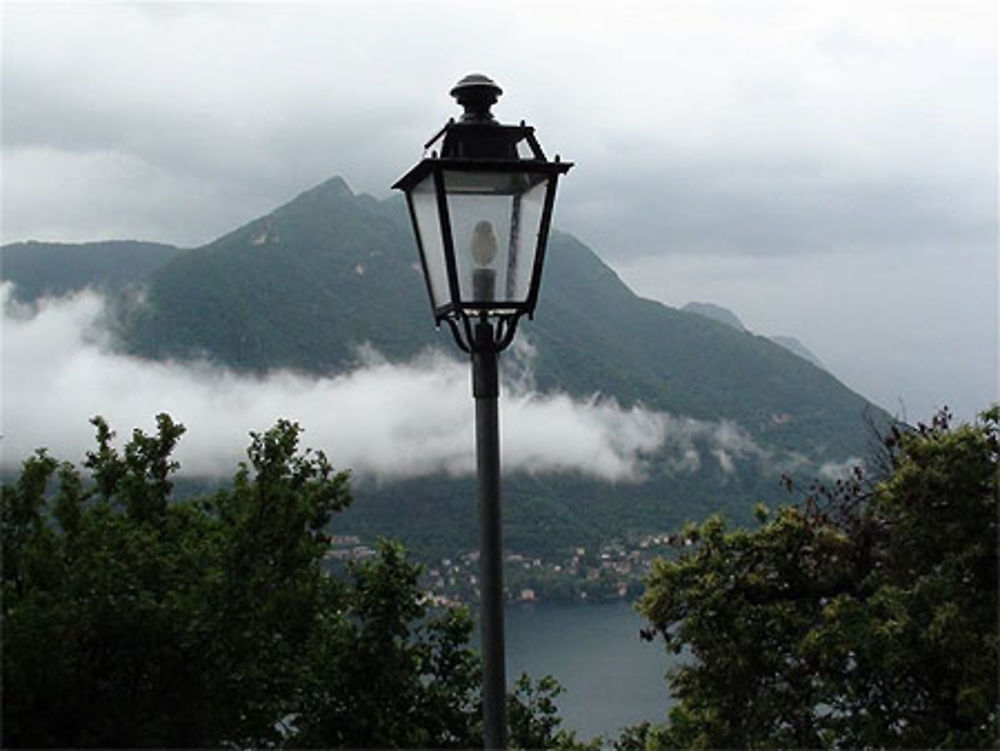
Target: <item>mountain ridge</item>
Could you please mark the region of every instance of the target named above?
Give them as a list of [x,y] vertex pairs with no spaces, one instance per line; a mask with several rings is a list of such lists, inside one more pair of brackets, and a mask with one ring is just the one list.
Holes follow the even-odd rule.
[[[682,310],[720,322],[742,332],[749,332],[737,315],[727,308],[713,303],[695,302],[690,302],[683,306]],[[769,335],[770,340],[809,362],[820,369],[828,370],[821,360],[798,339],[788,335]]]

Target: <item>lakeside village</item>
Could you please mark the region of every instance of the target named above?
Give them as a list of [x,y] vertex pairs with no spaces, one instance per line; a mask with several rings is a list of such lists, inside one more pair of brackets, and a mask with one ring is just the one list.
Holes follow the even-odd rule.
[[[529,603],[544,601],[586,602],[636,598],[642,593],[645,579],[655,558],[669,555],[671,536],[666,533],[644,535],[631,542],[613,541],[596,549],[580,547],[569,550],[561,560],[550,560],[509,551],[504,554],[504,588],[506,601]],[[470,551],[453,558],[445,558],[426,564],[420,584],[431,604],[438,606],[473,605],[479,601],[479,551]],[[331,536],[330,548],[324,557],[328,567],[337,568],[351,562],[371,557],[376,554],[373,547],[356,535]]]

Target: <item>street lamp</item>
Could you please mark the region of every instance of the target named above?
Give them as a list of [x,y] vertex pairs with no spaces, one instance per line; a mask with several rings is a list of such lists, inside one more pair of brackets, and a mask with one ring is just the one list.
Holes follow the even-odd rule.
[[393,185],[406,195],[436,325],[447,323],[459,348],[471,355],[473,390],[476,406],[476,438],[480,517],[481,622],[483,662],[484,740],[487,748],[505,748],[506,739],[499,436],[497,355],[512,342],[521,315],[532,317],[536,302],[558,178],[573,164],[546,159],[530,125],[499,125],[489,110],[503,91],[485,75],[473,74],[462,79],[450,93],[465,110],[459,121],[451,120],[424,146],[425,157]]

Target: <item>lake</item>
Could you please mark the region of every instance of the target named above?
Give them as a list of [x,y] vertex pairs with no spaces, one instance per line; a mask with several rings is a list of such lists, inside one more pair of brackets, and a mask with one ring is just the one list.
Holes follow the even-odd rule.
[[616,601],[604,604],[543,603],[511,605],[506,608],[506,666],[508,682],[512,683],[523,671],[535,679],[551,673],[567,691],[556,699],[565,729],[575,730],[579,738],[588,739],[600,733],[614,739],[623,727],[647,720],[658,722],[663,721],[670,699],[665,673],[668,667],[677,658],[666,653],[661,640],[646,642],[638,637],[643,621],[628,602]]

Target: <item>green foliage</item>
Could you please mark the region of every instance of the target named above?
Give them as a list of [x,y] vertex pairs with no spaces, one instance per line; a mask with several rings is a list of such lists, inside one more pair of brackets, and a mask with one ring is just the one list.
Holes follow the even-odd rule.
[[[481,742],[478,656],[467,647],[472,621],[463,609],[429,613],[416,584],[420,570],[397,544],[382,541],[375,556],[354,565],[343,580],[323,572],[331,516],[351,503],[347,473],[334,471],[324,454],[298,450],[299,426],[282,420],[264,434],[252,434],[247,463],[241,464],[230,489],[183,501],[172,499],[173,449],[185,429],[161,414],[154,435],[135,431],[121,452],[114,447],[114,434],[103,420],[95,418],[97,448],[86,455],[87,478],[73,465],[56,461],[43,450],[25,461],[19,478],[2,493],[4,747],[217,747],[223,745],[317,747],[469,747]],[[551,704],[521,714],[526,729],[539,727],[533,711],[552,721]]]
[[676,559],[657,561],[640,609],[672,652],[690,651],[691,660],[669,678],[677,703],[665,728],[638,728],[622,741],[626,748],[787,746],[808,747],[992,747],[998,735],[997,501],[1000,409],[993,408],[977,424],[952,427],[945,413],[909,434],[894,433],[886,442],[894,452],[889,476],[870,489],[858,477],[810,496],[802,506],[783,508],[772,514],[760,507],[761,526],[755,530],[729,530],[718,516],[684,531],[691,544]]
[[112,447],[114,435],[103,420],[95,419],[98,449],[87,454],[88,484],[70,464],[58,464],[42,451],[26,462],[17,486],[3,490],[4,738],[6,745],[69,746],[186,746],[276,742],[275,720],[291,710],[290,698],[300,676],[296,658],[306,638],[314,634],[320,613],[340,598],[341,585],[320,575],[319,559],[326,547],[323,529],[333,512],[350,502],[345,474],[334,475],[323,456],[296,455],[298,428],[286,421],[253,440],[249,453],[252,467],[241,466],[233,489],[210,498],[170,504],[172,451],[184,428],[160,414],[154,436],[136,431],[121,453]]
[[579,741],[574,732],[560,728],[561,720],[554,700],[563,692],[561,685],[552,676],[546,676],[533,683],[527,674],[521,674],[515,683],[514,692],[508,696],[507,708],[510,733],[510,744],[513,748],[534,749],[564,749],[568,751],[600,751],[603,739],[599,736],[588,742]]
[[365,745],[377,747],[442,748],[470,747],[480,742],[478,692],[481,679],[479,661],[466,647],[473,623],[465,610],[450,610],[430,618],[416,588],[419,567],[406,561],[400,545],[381,541],[378,557],[353,566],[354,583],[323,642],[316,645],[319,680],[308,687],[301,710],[294,719],[296,745],[350,747],[363,738]]

